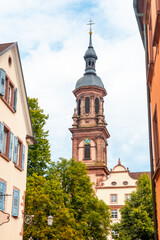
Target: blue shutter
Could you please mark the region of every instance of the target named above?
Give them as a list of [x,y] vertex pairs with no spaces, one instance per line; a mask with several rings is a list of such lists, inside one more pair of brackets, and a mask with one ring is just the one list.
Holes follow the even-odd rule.
[[13,197],[12,212],[12,216],[18,217],[19,203],[19,190],[14,189],[13,193]]
[[25,157],[25,146],[23,144],[22,157],[22,165],[21,166],[24,171],[24,167]]
[[17,111],[17,88],[15,88],[14,95],[14,110]]
[[4,126],[0,121],[0,152],[3,152],[3,145],[4,131]]
[[0,210],[3,211],[4,211],[5,196],[6,186],[5,182],[0,181]]
[[16,165],[17,160],[18,148],[18,141],[17,137],[14,137],[14,150],[13,161]]
[[5,93],[6,79],[6,72],[2,69],[0,67],[0,95],[3,95],[4,97]]
[[8,156],[10,160],[12,160],[12,156],[13,144],[13,134],[14,133],[10,132],[10,136],[9,149],[9,156]]

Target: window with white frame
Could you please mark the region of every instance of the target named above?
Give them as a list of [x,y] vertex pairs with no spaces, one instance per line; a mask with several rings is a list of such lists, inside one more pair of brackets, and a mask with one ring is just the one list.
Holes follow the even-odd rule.
[[125,194],[125,200],[129,200],[131,197],[131,195],[129,194]]
[[117,210],[111,210],[111,218],[113,219],[117,219],[118,215]]
[[117,194],[111,194],[111,203],[116,203],[117,201]]

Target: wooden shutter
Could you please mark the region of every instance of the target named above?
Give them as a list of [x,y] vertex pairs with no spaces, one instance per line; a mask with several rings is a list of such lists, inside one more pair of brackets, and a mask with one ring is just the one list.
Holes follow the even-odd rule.
[[15,88],[14,95],[14,110],[17,111],[17,88]]
[[12,216],[18,217],[19,203],[19,190],[14,189],[13,194],[13,199],[12,212]]
[[4,131],[4,126],[0,121],[0,152],[3,152],[3,145]]
[[13,134],[14,133],[10,132],[10,136],[9,149],[9,156],[8,156],[11,161],[12,159],[13,145]]
[[5,92],[6,80],[6,72],[2,69],[0,67],[0,95],[5,96]]
[[16,165],[17,161],[18,147],[18,141],[17,137],[14,137],[14,150],[13,161]]
[[23,144],[22,155],[22,163],[21,167],[24,171],[24,167],[25,157],[25,146]]
[[3,211],[4,211],[4,206],[5,204],[4,205],[5,201],[5,196],[6,186],[5,182],[1,181],[0,182],[0,210]]

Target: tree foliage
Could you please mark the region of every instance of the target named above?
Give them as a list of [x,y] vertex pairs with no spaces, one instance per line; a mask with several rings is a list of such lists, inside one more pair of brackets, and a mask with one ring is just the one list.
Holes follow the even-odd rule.
[[120,210],[121,212],[121,218],[120,222],[113,225],[113,230],[119,233],[118,237],[114,236],[114,239],[125,240],[132,240],[136,239],[147,240],[153,240],[154,238],[154,225],[153,214],[152,199],[151,186],[151,182],[149,178],[145,173],[143,176],[142,174],[138,180],[137,189],[137,190],[131,194],[131,198],[125,202],[125,206]]
[[29,107],[32,123],[34,134],[35,139],[37,142],[36,144],[32,145],[29,147],[28,156],[28,168],[27,175],[29,176],[36,172],[39,175],[43,175],[45,174],[48,167],[48,163],[49,165],[51,161],[50,144],[49,146],[48,135],[48,131],[44,131],[44,127],[48,118],[48,115],[45,115],[43,110],[39,107],[38,103],[38,99],[34,98],[28,98]]
[[[26,214],[34,215],[33,222],[29,225],[25,224],[24,239],[28,239],[31,235],[35,239],[40,240],[44,239],[84,240],[88,240],[92,239],[97,240],[105,240],[109,232],[110,222],[110,212],[108,207],[104,202],[99,200],[95,195],[87,173],[86,166],[80,162],[76,162],[72,159],[68,161],[65,159],[60,159],[62,160],[52,165],[46,177],[35,175],[28,177],[26,199],[26,209],[25,207]],[[54,217],[52,226],[47,226],[47,215],[51,215]]]

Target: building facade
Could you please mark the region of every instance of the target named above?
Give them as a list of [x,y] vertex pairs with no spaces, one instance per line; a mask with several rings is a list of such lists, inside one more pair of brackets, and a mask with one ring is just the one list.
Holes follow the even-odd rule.
[[[157,197],[157,208],[158,228],[158,232],[160,237],[160,142],[159,138],[160,134],[160,77],[160,18],[160,0],[134,0],[134,8],[137,21],[145,51],[146,71],[147,94],[148,104],[149,135],[150,145],[150,155],[152,182],[154,210],[155,228],[155,232],[157,232],[156,205],[156,199]],[[155,196],[155,191],[154,189],[156,185],[156,197]],[[156,234],[155,239],[158,239],[158,236]],[[153,138],[153,143],[151,142]]]
[[5,44],[0,44],[0,107],[1,111],[0,118],[0,238],[3,240],[9,240],[14,239],[19,240],[23,239],[23,229],[24,209],[25,199],[26,181],[28,150],[28,146],[34,143],[33,133],[29,111],[24,80],[18,47],[17,43],[7,43]]

